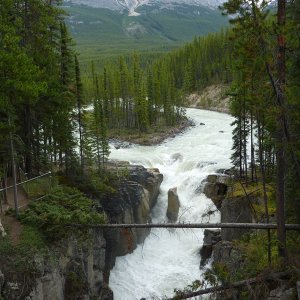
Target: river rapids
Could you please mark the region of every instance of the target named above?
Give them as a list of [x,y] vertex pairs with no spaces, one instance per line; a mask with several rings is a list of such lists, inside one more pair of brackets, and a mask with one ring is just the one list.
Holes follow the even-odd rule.
[[[230,125],[233,120],[231,116],[215,112],[193,109],[187,109],[187,117],[194,121],[195,125],[184,133],[155,146],[136,146],[125,149],[115,149],[112,145],[110,159],[127,160],[133,164],[143,165],[145,167],[158,168],[164,176],[158,201],[152,212],[152,223],[168,222],[166,217],[167,203],[167,193],[170,188],[177,187],[181,205],[178,222],[192,223],[209,222],[217,222],[221,220],[218,211],[207,217],[207,212],[216,210],[213,204],[201,191],[202,181],[209,175],[220,169],[231,167],[230,160],[232,144],[232,129]],[[203,229],[178,229],[174,230],[160,229],[153,229],[143,244],[139,245],[133,253],[117,258],[115,266],[111,272],[109,284],[113,291],[115,300],[134,300],[143,298],[150,299],[161,299],[165,296],[171,297],[175,288],[182,289],[201,277],[202,272],[199,268],[200,262],[199,250],[203,242]]]

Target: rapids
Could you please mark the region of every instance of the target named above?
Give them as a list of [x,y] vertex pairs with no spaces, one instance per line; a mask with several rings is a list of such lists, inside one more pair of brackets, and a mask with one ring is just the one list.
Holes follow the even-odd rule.
[[[152,211],[152,222],[167,222],[166,214],[167,204],[167,193],[170,188],[177,187],[181,206],[179,213],[179,221],[192,223],[207,222],[218,222],[220,217],[217,212],[209,217],[202,215],[210,210],[215,209],[213,203],[201,191],[202,181],[210,174],[215,173],[218,169],[229,168],[232,144],[232,130],[230,125],[233,120],[231,116],[215,112],[193,109],[187,109],[187,116],[194,121],[196,126],[189,129],[184,133],[157,146],[136,146],[126,149],[115,149],[112,145],[110,158],[129,161],[134,164],[158,168],[164,176],[164,180],[161,186],[161,191],[157,204]],[[149,299],[160,299],[164,296],[172,296],[175,288],[180,289],[185,287],[201,277],[199,250],[203,242],[203,230],[199,229],[189,230],[178,229],[174,230],[160,229],[153,229],[143,244],[139,245],[134,252],[123,257],[118,257],[115,266],[111,272],[109,284],[113,291],[115,300],[132,300],[144,298]]]

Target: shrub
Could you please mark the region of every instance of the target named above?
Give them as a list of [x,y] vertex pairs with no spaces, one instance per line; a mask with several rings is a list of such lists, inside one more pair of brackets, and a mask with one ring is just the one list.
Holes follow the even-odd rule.
[[106,217],[104,213],[99,213],[100,207],[92,200],[86,197],[76,189],[64,186],[58,186],[52,190],[51,193],[41,200],[35,201],[29,204],[28,209],[20,214],[20,219],[22,223],[31,225],[42,230],[47,239],[56,240],[68,236],[72,230],[70,227],[66,227],[66,225],[75,223],[76,224],[100,224],[106,222]]

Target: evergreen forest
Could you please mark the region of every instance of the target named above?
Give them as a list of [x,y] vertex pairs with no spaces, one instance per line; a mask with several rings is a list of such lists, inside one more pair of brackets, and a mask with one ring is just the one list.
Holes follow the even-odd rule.
[[[142,140],[151,140],[155,136],[189,124],[187,115],[188,97],[193,93],[199,96],[207,86],[226,85],[226,95],[229,99],[229,110],[232,117],[232,152],[230,173],[234,179],[230,190],[238,189],[249,200],[254,193],[261,201],[254,223],[275,224],[278,230],[269,229],[263,234],[248,235],[242,242],[245,249],[244,261],[247,267],[236,276],[229,277],[225,264],[204,274],[209,286],[231,282],[265,273],[288,272],[291,285],[299,280],[300,239],[299,230],[287,231],[286,224],[300,224],[300,0],[279,1],[257,0],[228,0],[219,7],[220,14],[229,18],[228,26],[217,32],[195,37],[190,42],[167,53],[120,53],[111,60],[93,55],[89,62],[85,53],[84,62],[75,47],[76,36],[72,37],[66,22],[67,13],[63,9],[61,0],[1,0],[0,7],[0,145],[1,219],[23,224],[25,235],[34,241],[34,247],[28,240],[20,249],[0,236],[0,275],[5,271],[15,279],[34,249],[49,247],[73,234],[67,224],[76,223],[82,240],[89,232],[79,227],[107,223],[119,223],[106,207],[113,211],[112,203],[105,202],[124,190],[124,182],[133,183],[127,167],[115,172],[110,166],[110,142],[115,140],[134,142],[133,135]],[[3,210],[8,200],[7,186],[14,186],[21,181],[40,176],[51,171],[53,188],[44,192],[42,184],[35,186],[37,199],[45,197],[46,201],[32,201],[26,210],[19,209],[17,203],[6,212]],[[205,286],[199,280],[181,292],[177,289],[175,299],[188,299],[184,296]],[[28,279],[35,272],[26,268],[24,295],[30,287]],[[255,250],[257,240],[266,242],[260,249],[263,256],[257,257]],[[10,253],[21,259],[19,264],[6,260]],[[245,292],[240,299],[251,299],[251,293]],[[123,234],[128,240],[129,230],[125,229]],[[14,201],[18,197],[15,188]],[[221,299],[230,299],[221,294]],[[16,272],[9,273],[15,267]]]

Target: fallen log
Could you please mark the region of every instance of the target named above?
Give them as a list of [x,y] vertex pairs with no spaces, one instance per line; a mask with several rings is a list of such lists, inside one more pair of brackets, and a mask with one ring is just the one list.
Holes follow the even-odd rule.
[[169,300],[180,300],[192,298],[194,297],[212,293],[220,292],[231,289],[235,289],[244,287],[255,284],[261,282],[277,281],[278,280],[284,278],[288,278],[291,274],[291,272],[279,272],[281,273],[276,273],[265,276],[262,275],[257,277],[244,280],[226,285],[221,285],[204,289],[197,291],[181,295],[176,296],[172,298],[166,299]]
[[[215,228],[213,229],[224,228],[234,228],[255,229],[277,229],[277,224],[269,223],[270,224],[260,223],[174,223],[158,223],[154,224],[150,223],[142,224],[76,224],[78,223],[63,224],[43,223],[49,225],[70,227],[85,228],[170,228],[174,229],[175,228],[179,228],[198,229]],[[300,231],[300,224],[286,224],[285,226],[286,230],[293,230]]]

